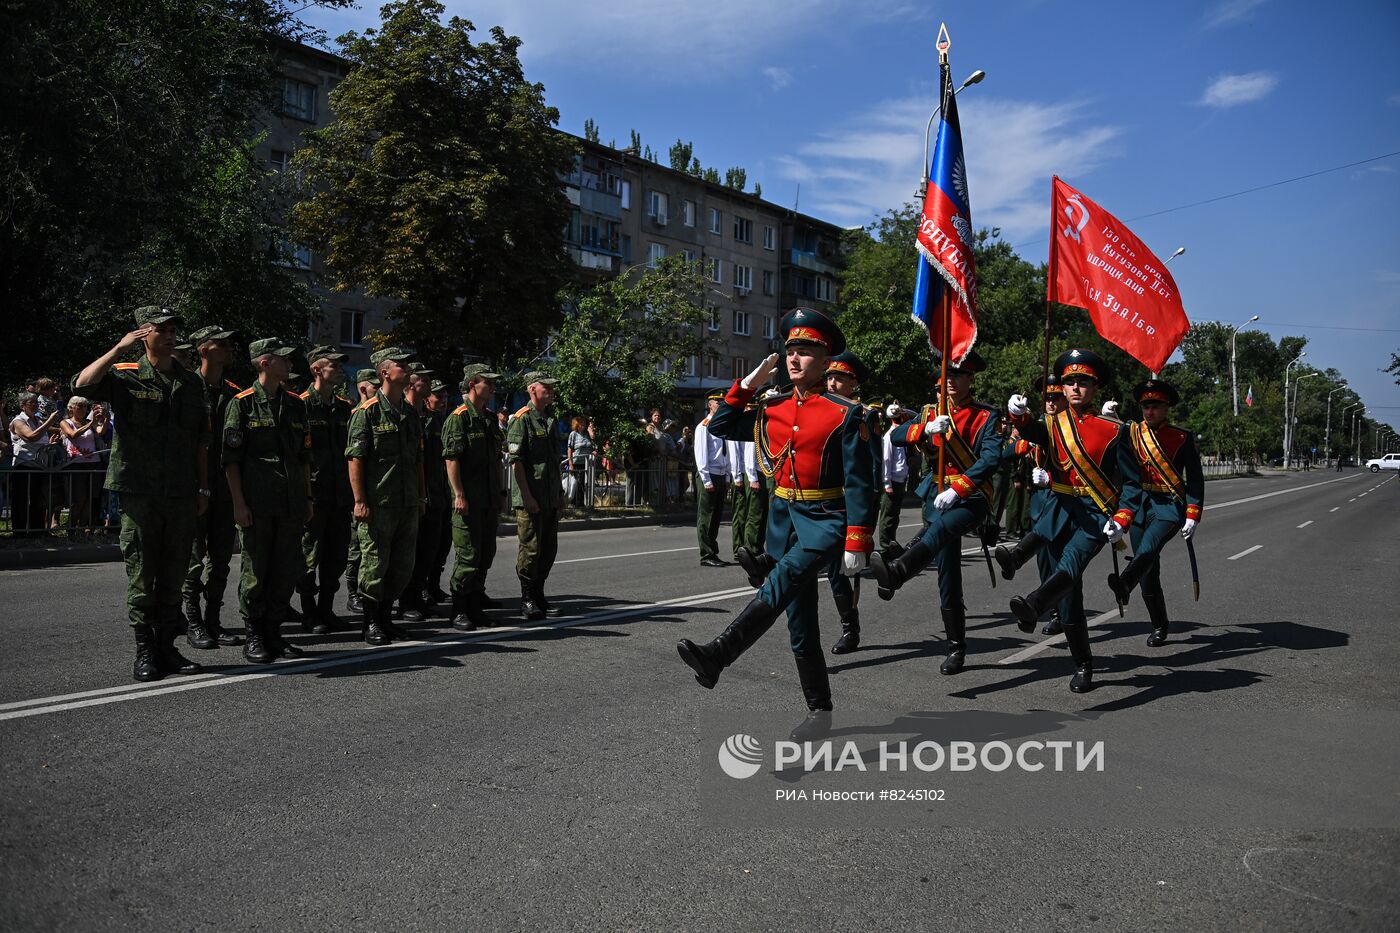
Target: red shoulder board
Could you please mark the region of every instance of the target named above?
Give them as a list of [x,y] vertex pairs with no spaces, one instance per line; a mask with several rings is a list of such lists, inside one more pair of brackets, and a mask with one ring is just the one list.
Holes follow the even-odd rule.
[[250,387],[247,389],[240,392],[236,395],[236,398],[241,399],[250,396],[254,394],[254,389]]
[[125,362],[115,364],[113,368],[119,371],[131,371],[138,370],[140,366],[139,362]]
[[232,381],[226,379],[225,384],[228,388],[236,392],[242,391],[241,387]]
[[310,390],[308,390],[300,394],[297,397],[303,400],[307,400],[310,396]]
[[452,412],[453,415],[460,415],[466,412],[469,406],[464,403]]

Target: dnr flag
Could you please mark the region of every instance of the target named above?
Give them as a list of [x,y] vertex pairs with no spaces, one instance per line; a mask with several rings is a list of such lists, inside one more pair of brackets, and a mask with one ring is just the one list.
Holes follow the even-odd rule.
[[951,364],[960,364],[972,348],[977,336],[977,289],[970,207],[961,133],[950,69],[945,60],[941,66],[942,118],[931,163],[917,238],[918,260],[912,316],[928,333],[930,345],[937,351],[944,345],[942,303],[945,293],[951,302],[950,329],[947,342]]

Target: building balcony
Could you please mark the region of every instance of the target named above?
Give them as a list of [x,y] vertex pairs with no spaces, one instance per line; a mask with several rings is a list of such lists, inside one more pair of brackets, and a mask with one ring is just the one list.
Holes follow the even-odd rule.
[[795,249],[791,249],[790,254],[790,264],[806,270],[837,277],[841,275],[842,271],[840,267],[818,258],[816,254]]
[[622,216],[621,197],[615,194],[611,194],[605,191],[587,188],[583,188],[578,190],[580,195],[579,206],[581,211],[598,215],[613,220],[620,220]]

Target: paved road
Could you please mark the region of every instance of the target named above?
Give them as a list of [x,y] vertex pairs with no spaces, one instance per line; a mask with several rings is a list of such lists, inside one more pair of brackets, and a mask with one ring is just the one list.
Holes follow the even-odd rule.
[[[690,527],[569,533],[550,590],[570,615],[526,630],[501,609],[502,629],[463,637],[436,620],[420,627],[425,642],[372,651],[348,638],[295,637],[312,657],[268,669],[245,667],[235,649],[197,653],[209,674],[134,686],[117,563],[0,573],[0,781],[0,928],[19,929],[158,929],[767,928],[860,926],[918,929],[1395,929],[1400,922],[1400,840],[1391,809],[1367,829],[1216,829],[1184,811],[1175,825],[998,829],[911,824],[903,828],[779,829],[737,826],[696,804],[697,738],[702,718],[739,710],[801,713],[794,673],[779,626],[709,692],[697,688],[674,654],[675,639],[716,633],[751,595],[738,569],[701,569]],[[1298,712],[1400,710],[1394,549],[1400,482],[1363,473],[1311,473],[1212,482],[1198,543],[1203,601],[1192,603],[1184,550],[1175,543],[1165,557],[1168,600],[1178,624],[1169,647],[1149,652],[1140,599],[1118,620],[1103,580],[1106,556],[1088,574],[1099,688],[1086,696],[1069,695],[1065,647],[1016,631],[1005,605],[1022,581],[992,590],[979,555],[966,557],[971,667],[958,678],[939,677],[935,579],[928,572],[890,603],[864,598],[866,646],[831,665],[839,709],[883,711],[1098,711],[1118,718],[1188,713],[1202,724],[1242,711],[1276,714],[1281,734]],[[1325,798],[1338,763],[1320,761],[1294,776],[1297,791]],[[503,540],[490,590],[507,599],[515,546]],[[1209,758],[1208,743],[1180,749],[1183,770]],[[834,612],[823,596],[824,640],[834,640]]]

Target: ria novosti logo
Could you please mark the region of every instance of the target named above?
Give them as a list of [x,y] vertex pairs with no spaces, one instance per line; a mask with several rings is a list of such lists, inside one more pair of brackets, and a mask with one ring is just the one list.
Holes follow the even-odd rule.
[[732,735],[721,744],[718,754],[718,760],[722,769],[729,777],[737,779],[747,779],[758,773],[762,766],[763,755],[761,743],[750,735],[741,733]]

